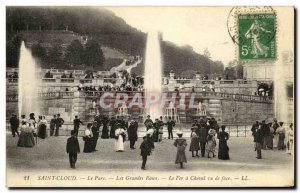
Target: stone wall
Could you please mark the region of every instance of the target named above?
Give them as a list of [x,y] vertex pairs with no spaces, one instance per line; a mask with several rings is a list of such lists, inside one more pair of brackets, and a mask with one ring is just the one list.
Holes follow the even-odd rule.
[[261,102],[248,102],[229,100],[222,100],[221,108],[222,110],[222,122],[225,123],[252,123],[256,121],[257,120],[272,119],[274,116],[274,108],[273,103]]
[[[202,101],[202,104],[208,107],[207,112],[208,116],[215,117],[219,123],[234,124],[250,124],[258,120],[271,120],[274,116],[274,104],[270,101],[250,101],[210,98],[199,98],[195,101]],[[79,93],[75,93],[73,97],[43,100],[40,105],[41,107],[41,114],[46,116],[49,121],[53,115],[60,113],[62,118],[67,122],[73,123],[72,122],[76,114],[84,121],[91,121],[96,113],[97,112],[103,115],[115,116],[118,110],[113,108],[107,109],[97,109],[93,108],[93,102],[96,98],[95,97],[79,96]],[[196,109],[177,109],[182,123],[189,123],[192,121],[192,117],[195,113]],[[6,102],[6,109],[7,115],[6,117],[8,120],[12,113],[17,113],[18,105],[17,101]],[[142,123],[143,113],[143,109],[136,108],[128,109],[128,113],[139,119]],[[293,101],[289,101],[288,105],[289,113],[289,123],[293,122],[293,118],[294,106]],[[108,98],[106,102],[114,103],[114,98]],[[99,102],[95,103],[99,105]]]

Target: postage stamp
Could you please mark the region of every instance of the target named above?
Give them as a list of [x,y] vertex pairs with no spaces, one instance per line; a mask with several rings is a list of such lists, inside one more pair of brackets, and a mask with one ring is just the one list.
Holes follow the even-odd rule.
[[276,17],[275,13],[259,13],[257,14],[239,14],[237,20],[238,18],[238,26],[239,42],[238,49],[239,59],[253,60],[256,59],[276,59]]

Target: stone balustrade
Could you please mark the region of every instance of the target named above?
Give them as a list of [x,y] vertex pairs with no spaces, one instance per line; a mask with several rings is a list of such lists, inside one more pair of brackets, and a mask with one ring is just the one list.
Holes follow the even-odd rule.
[[[242,94],[221,93],[219,92],[194,92],[195,98],[206,99],[206,98],[211,99],[211,98],[216,99],[234,100],[239,101],[261,102],[272,103],[273,101],[273,97],[269,96],[246,95]],[[60,92],[48,92],[38,93],[38,94],[41,98],[42,99],[51,99],[51,98],[55,99],[69,97],[76,97],[73,91],[64,91]],[[103,96],[101,95],[105,93],[104,91],[80,91],[78,97],[92,97],[97,98]],[[127,93],[129,98],[133,97],[136,93],[140,93],[143,98],[144,96],[144,92],[140,91],[111,91],[109,92],[114,94],[121,93]],[[15,95],[7,95],[7,101],[17,101],[19,96]],[[179,93],[193,94],[189,91],[181,91]],[[173,92],[165,92],[163,93],[168,93],[167,97],[171,97]],[[293,102],[293,98],[288,98],[288,102]],[[177,96],[178,100],[180,97],[178,94]],[[188,94],[187,97],[189,97]]]

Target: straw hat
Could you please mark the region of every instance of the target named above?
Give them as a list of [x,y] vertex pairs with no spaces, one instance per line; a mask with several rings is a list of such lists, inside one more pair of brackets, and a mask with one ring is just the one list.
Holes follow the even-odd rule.
[[183,132],[180,130],[175,134],[179,135],[183,135]]

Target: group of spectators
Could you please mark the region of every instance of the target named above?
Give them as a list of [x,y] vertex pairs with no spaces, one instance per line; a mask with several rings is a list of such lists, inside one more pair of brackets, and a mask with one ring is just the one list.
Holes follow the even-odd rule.
[[293,132],[293,124],[290,124],[289,129],[287,129],[283,126],[283,122],[278,122],[276,118],[273,122],[267,123],[263,119],[261,122],[257,121],[256,122],[251,128],[252,134],[254,138],[255,151],[257,151],[257,159],[262,159],[261,149],[265,150],[269,149],[272,150],[275,146],[279,150],[287,150],[288,153],[291,153],[292,151],[294,141]]
[[143,86],[133,87],[130,85],[122,86],[124,85],[118,86],[112,86],[107,85],[103,86],[97,86],[99,87],[93,86],[87,86],[83,87],[79,86],[77,87],[77,91],[81,91],[92,92],[96,93],[99,92],[114,92],[123,91],[127,92],[134,91],[144,91],[144,90]]
[[18,77],[19,79],[18,72],[14,72],[11,74],[6,73],[6,77],[9,81],[10,82],[18,82]]
[[206,119],[201,118],[199,121],[197,119],[192,126],[190,151],[192,152],[192,156],[194,157],[194,152],[196,152],[196,156],[198,156],[198,152],[200,149],[201,153],[201,156],[204,157],[205,155],[205,151],[207,152],[207,156],[210,157],[211,153],[215,158],[215,151],[216,143],[215,134],[219,140],[219,145],[218,158],[224,160],[228,160],[229,158],[229,149],[227,145],[227,140],[229,139],[229,135],[225,131],[225,126],[222,126],[222,131],[219,131],[220,128],[215,118],[204,118]]

